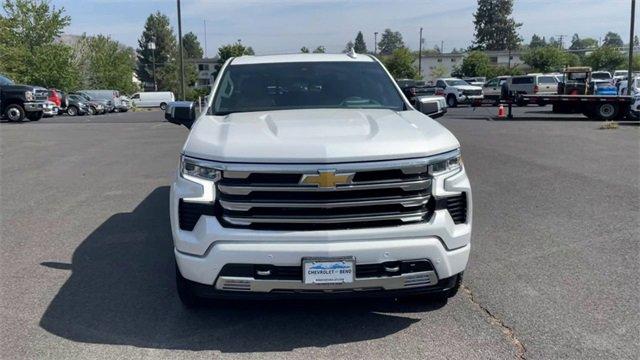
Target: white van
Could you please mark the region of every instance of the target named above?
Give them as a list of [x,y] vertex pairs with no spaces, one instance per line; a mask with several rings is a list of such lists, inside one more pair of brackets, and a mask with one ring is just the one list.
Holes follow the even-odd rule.
[[141,93],[136,93],[131,96],[131,100],[134,105],[138,107],[160,107],[160,109],[165,110],[167,103],[174,102],[176,98],[172,92],[139,92]]

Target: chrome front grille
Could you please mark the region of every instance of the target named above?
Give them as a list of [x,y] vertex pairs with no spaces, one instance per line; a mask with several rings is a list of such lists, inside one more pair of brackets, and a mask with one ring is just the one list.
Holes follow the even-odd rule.
[[34,92],[34,97],[36,101],[44,101],[48,100],[49,95],[49,91],[45,89],[36,89]]
[[463,94],[469,96],[483,95],[482,94],[482,90],[463,90]]
[[[327,166],[296,168],[295,166],[276,170],[263,167],[256,171],[223,171],[222,179],[217,184],[218,191],[219,221],[228,226],[267,229],[295,229],[299,230],[332,229],[379,226],[388,226],[423,221],[432,214],[435,202],[431,195],[432,180],[428,172],[428,163],[404,162],[383,162],[371,167],[361,168],[357,165],[340,165],[338,169]],[[346,182],[338,184],[310,184],[302,181],[306,177],[316,177],[326,171],[335,171],[335,175]],[[329,181],[333,179],[334,173],[330,173]]]

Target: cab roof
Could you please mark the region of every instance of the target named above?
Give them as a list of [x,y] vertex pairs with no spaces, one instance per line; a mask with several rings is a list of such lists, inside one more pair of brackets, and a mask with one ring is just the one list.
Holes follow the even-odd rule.
[[230,64],[233,65],[258,64],[275,63],[304,62],[372,62],[374,61],[372,57],[366,54],[357,54],[355,58],[345,54],[325,54],[303,53],[297,54],[275,55],[254,56],[248,55],[234,58]]

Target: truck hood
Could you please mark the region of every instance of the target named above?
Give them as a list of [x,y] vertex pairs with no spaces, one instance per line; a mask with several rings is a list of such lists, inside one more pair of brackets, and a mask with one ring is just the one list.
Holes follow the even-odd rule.
[[468,85],[456,85],[455,88],[461,90],[482,90],[482,87],[478,86]]
[[423,157],[450,151],[460,147],[457,139],[444,127],[420,112],[414,110],[398,112],[384,109],[314,109],[310,110],[286,110],[259,112],[236,113],[224,116],[202,115],[194,124],[183,149],[185,155],[205,159],[224,162],[265,163],[329,163],[400,159]]

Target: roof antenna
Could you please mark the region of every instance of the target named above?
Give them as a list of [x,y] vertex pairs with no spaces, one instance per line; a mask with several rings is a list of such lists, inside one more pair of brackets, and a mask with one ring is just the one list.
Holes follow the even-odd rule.
[[347,55],[351,58],[356,59],[357,57],[357,53],[356,53],[354,48],[353,45],[347,53]]

